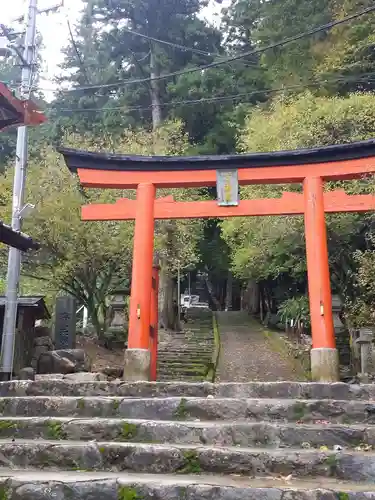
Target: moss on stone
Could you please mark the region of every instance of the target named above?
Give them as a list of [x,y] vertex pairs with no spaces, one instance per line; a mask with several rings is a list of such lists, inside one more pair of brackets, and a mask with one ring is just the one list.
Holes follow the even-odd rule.
[[120,486],[118,493],[118,500],[142,500],[142,496],[138,493],[136,489],[131,487],[125,486]]
[[333,478],[336,474],[337,469],[338,465],[338,460],[336,455],[329,455],[324,459],[324,463],[327,465],[329,471],[329,475]]
[[187,418],[188,414],[187,406],[187,402],[186,398],[181,398],[180,402],[178,406],[174,412],[174,415],[175,419],[180,420],[184,420]]
[[124,422],[122,426],[121,434],[121,438],[125,440],[129,440],[135,438],[137,434],[137,427],[135,424],[127,423],[129,422]]
[[114,399],[116,400],[113,400],[113,410],[116,411],[119,409],[120,403],[118,399]]
[[0,500],[9,500],[11,499],[11,495],[12,493],[10,489],[7,485],[2,484],[1,486],[0,484]]
[[7,404],[5,400],[4,399],[0,401],[0,413],[2,416],[4,412]]
[[184,452],[183,451],[184,462],[183,466],[180,468],[179,472],[185,474],[198,474],[202,472],[201,466],[200,464],[199,457],[196,451],[192,450],[188,450]]
[[67,439],[67,435],[65,431],[63,430],[62,425],[60,422],[53,421],[49,421],[47,425],[48,431],[48,436],[52,439],[60,440],[64,440]]
[[294,417],[296,420],[300,420],[305,416],[306,412],[306,404],[302,402],[297,402],[293,407]]
[[9,420],[0,420],[0,432],[3,430],[11,429],[15,429],[17,428],[17,424],[13,421]]
[[78,409],[83,410],[85,407],[85,402],[84,398],[80,398],[77,403],[77,405]]
[[344,492],[338,492],[337,496],[338,500],[349,500],[350,498],[348,493]]

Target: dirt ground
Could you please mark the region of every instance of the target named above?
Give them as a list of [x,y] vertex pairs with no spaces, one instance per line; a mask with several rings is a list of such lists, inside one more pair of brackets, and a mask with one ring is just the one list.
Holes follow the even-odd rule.
[[219,329],[222,345],[217,380],[223,382],[275,381],[284,380],[295,381],[304,380],[304,375],[301,367],[297,367],[295,362],[290,358],[286,352],[276,348],[275,344],[271,342],[269,337],[278,333],[266,332],[262,325],[253,320],[244,312],[219,312],[218,317]]
[[124,350],[118,349],[110,350],[104,347],[99,346],[96,340],[88,337],[81,336],[77,336],[77,348],[81,348],[85,350],[85,351],[92,361],[93,363],[92,372],[98,372],[105,367],[118,368],[123,368]]

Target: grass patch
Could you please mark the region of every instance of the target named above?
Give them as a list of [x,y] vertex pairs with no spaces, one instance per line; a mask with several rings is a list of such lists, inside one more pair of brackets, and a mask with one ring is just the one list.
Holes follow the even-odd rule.
[[126,441],[130,440],[135,438],[137,434],[137,430],[138,430],[136,425],[126,422],[122,424],[121,434],[121,438]]
[[77,403],[77,408],[81,410],[83,410],[85,407],[85,403],[84,398],[80,398]]
[[337,455],[330,455],[325,458],[324,462],[327,466],[329,470],[329,474],[331,477],[335,476],[337,471],[338,465],[338,460],[336,456]]
[[52,439],[59,440],[63,440],[67,439],[67,435],[65,431],[63,430],[62,425],[60,422],[53,421],[49,421],[47,425],[48,431],[48,436]]
[[311,381],[311,376],[310,369],[306,367],[301,363],[299,359],[292,357],[289,351],[286,343],[282,337],[278,334],[269,330],[262,329],[262,332],[268,341],[270,346],[273,351],[279,353],[289,364],[292,371],[303,381]]
[[6,400],[1,400],[0,403],[0,413],[2,416],[4,412],[7,405]]
[[350,497],[349,497],[348,493],[345,493],[345,491],[339,491],[337,494],[337,499],[340,500],[349,500]]
[[12,493],[11,489],[7,486],[3,484],[4,485],[0,485],[0,500],[10,500],[11,498]]
[[178,420],[184,420],[187,418],[188,414],[187,406],[187,402],[186,398],[181,398],[180,402],[173,414],[175,419]]
[[350,498],[348,493],[344,492],[338,492],[337,495],[337,499],[340,500],[349,500]]
[[207,381],[214,383],[216,378],[217,368],[219,363],[221,351],[221,341],[216,314],[213,312],[212,319],[212,327],[214,335],[214,351],[212,361],[208,364],[207,368],[207,372],[205,377]]
[[302,402],[297,402],[293,407],[293,411],[295,420],[301,420],[303,419],[305,415],[307,410],[306,408],[306,404]]
[[184,465],[179,469],[179,473],[186,474],[198,474],[202,472],[201,466],[199,461],[199,457],[196,451],[192,450],[188,450],[183,453],[184,461]]
[[126,486],[120,486],[118,493],[118,500],[142,500],[142,498],[135,488],[130,487]]
[[[15,422],[8,420],[3,420],[1,421],[0,422],[0,432],[3,430],[13,429],[17,429],[17,425]],[[0,498],[1,500],[1,496]]]

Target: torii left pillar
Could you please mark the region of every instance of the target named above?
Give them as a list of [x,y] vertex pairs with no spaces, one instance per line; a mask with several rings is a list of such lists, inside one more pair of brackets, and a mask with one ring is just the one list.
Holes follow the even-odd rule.
[[304,181],[305,223],[306,250],[311,323],[312,335],[311,366],[312,381],[329,382],[335,382],[339,380],[339,363],[333,323],[329,268],[324,203],[323,180],[319,177],[307,177]]
[[137,185],[137,196],[133,251],[133,260],[128,341],[128,348],[125,352],[124,367],[124,380],[131,381],[150,381],[150,331],[151,309],[152,278],[154,237],[154,206],[156,190],[155,185],[147,183]]

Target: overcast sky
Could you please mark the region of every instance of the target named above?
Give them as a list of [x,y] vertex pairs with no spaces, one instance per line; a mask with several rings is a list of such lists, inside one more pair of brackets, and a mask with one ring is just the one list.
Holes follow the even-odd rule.
[[[67,17],[73,27],[76,23],[82,6],[81,0],[64,0],[64,7],[57,13],[47,14],[40,14],[37,19],[37,26],[43,37],[43,43],[45,47],[42,54],[44,62],[43,72],[41,86],[47,89],[54,89],[53,79],[59,72],[58,66],[62,60],[61,49],[69,43],[69,35],[67,25]],[[7,13],[0,12],[0,22],[15,27],[20,26],[11,21],[24,13],[26,6],[26,0],[11,0],[12,9],[7,8]],[[223,5],[216,4],[214,0],[210,0],[210,5],[204,10],[204,17],[208,19],[212,22],[218,22],[220,11]],[[40,10],[60,3],[60,0],[38,0],[38,6]],[[229,0],[224,0],[223,4],[228,4]],[[2,3],[6,0],[0,0]]]

